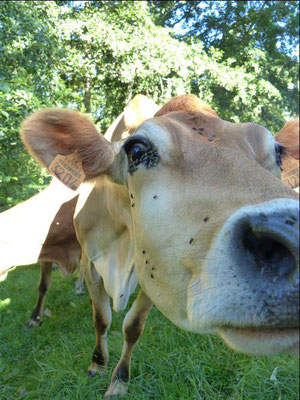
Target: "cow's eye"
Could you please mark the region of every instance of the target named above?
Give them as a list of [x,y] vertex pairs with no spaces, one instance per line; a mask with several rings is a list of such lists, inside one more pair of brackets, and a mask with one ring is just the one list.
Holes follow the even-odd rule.
[[157,151],[149,140],[144,137],[139,135],[135,135],[127,140],[124,144],[123,147],[127,155],[128,161],[128,170],[131,175],[135,171],[136,171],[139,164],[143,164],[147,169],[156,166],[159,158]]
[[285,153],[285,147],[278,143],[275,144],[276,161],[277,165],[281,168],[282,162],[282,157]]
[[148,152],[151,148],[152,147],[150,142],[145,138],[141,136],[136,135],[136,136],[130,138],[126,141],[124,145],[124,149],[127,154],[128,160],[130,162],[139,162],[143,155]]
[[140,160],[143,155],[144,154],[146,153],[148,149],[144,144],[140,143],[134,143],[130,148],[127,154],[129,160],[135,162]]

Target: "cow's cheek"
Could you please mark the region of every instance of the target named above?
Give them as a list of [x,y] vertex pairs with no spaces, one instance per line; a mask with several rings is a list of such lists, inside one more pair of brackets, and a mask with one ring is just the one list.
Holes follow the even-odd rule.
[[135,262],[136,272],[139,283],[144,291],[162,313],[169,319],[177,325],[186,329],[191,329],[186,324],[186,320],[187,290],[190,277],[190,273],[182,267],[181,262],[183,247],[181,241],[177,243],[183,235],[178,233],[179,221],[176,221],[176,213],[171,211],[174,206],[172,194],[165,189],[156,187],[156,189],[149,187],[139,192],[139,197],[135,194],[132,200],[136,199],[132,208],[133,229],[133,233],[135,244]]
[[136,250],[135,262],[137,279],[141,287],[146,294],[157,308],[172,322],[180,328],[191,331],[194,329],[188,320],[187,313],[187,292],[189,280],[189,274],[185,273],[182,273],[182,269],[179,268],[180,266],[173,263],[173,268],[166,268],[166,260],[163,259],[161,263],[155,257],[151,258],[152,252],[147,253],[148,257],[156,262],[154,263],[145,263],[145,257],[140,254],[142,247],[137,245]]

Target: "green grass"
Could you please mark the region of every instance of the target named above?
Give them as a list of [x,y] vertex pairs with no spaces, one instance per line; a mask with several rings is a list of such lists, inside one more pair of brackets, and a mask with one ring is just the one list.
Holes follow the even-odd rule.
[[[123,315],[113,314],[113,321],[109,336],[110,361],[108,376],[92,378],[87,376],[86,370],[90,362],[95,339],[92,321],[90,301],[87,293],[82,296],[76,296],[74,292],[75,276],[64,278],[57,271],[53,271],[53,282],[46,300],[46,307],[52,311],[52,317],[44,317],[44,324],[40,327],[29,330],[24,327],[35,304],[36,289],[39,278],[39,268],[35,266],[17,268],[9,273],[7,279],[0,283],[0,399],[85,399],[102,399],[109,382],[110,373],[116,364],[122,348],[122,339],[121,330]],[[298,360],[286,355],[272,357],[252,357],[235,353],[226,347],[220,339],[206,335],[198,335],[180,331],[162,316],[157,310],[153,309],[148,319],[144,333],[133,354],[132,369],[132,378],[127,399],[200,400],[295,400],[299,398],[298,387]],[[271,374],[278,367],[277,380],[270,380]]]

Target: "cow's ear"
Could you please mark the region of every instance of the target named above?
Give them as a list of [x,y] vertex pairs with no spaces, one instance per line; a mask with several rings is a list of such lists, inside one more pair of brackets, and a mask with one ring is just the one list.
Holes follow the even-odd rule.
[[150,99],[146,96],[141,94],[137,94],[128,104],[125,108],[124,113],[124,118],[125,128],[130,134],[143,122],[148,119],[152,118],[158,110],[159,108],[154,101]]
[[56,109],[47,109],[36,113],[28,117],[21,125],[21,137],[28,150],[38,162],[49,169],[56,157],[63,156],[68,156],[69,161],[74,155],[74,159],[81,161],[83,170],[87,179],[95,177],[102,173],[108,173],[113,163],[114,157],[114,152],[112,144],[105,139],[97,130],[91,121],[81,114],[75,111]]
[[154,103],[155,102],[142,94],[138,94],[131,100],[125,108],[123,113],[119,115],[119,116],[114,122],[108,129],[105,134],[105,137],[112,142],[124,139],[130,135],[141,123],[150,118],[152,118],[157,111],[159,107]]
[[163,106],[156,112],[155,117],[162,116],[171,112],[199,112],[217,117],[219,117],[217,113],[209,106],[203,101],[196,96],[192,94],[188,94],[184,95],[181,95],[173,98]]

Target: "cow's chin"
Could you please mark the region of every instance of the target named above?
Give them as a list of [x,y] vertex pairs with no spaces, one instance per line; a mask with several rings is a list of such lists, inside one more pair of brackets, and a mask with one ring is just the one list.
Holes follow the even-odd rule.
[[299,356],[299,329],[279,329],[257,328],[243,328],[223,327],[218,329],[219,334],[229,347],[233,348],[236,351],[248,354],[257,355],[272,355],[284,352],[286,352],[290,354]]

